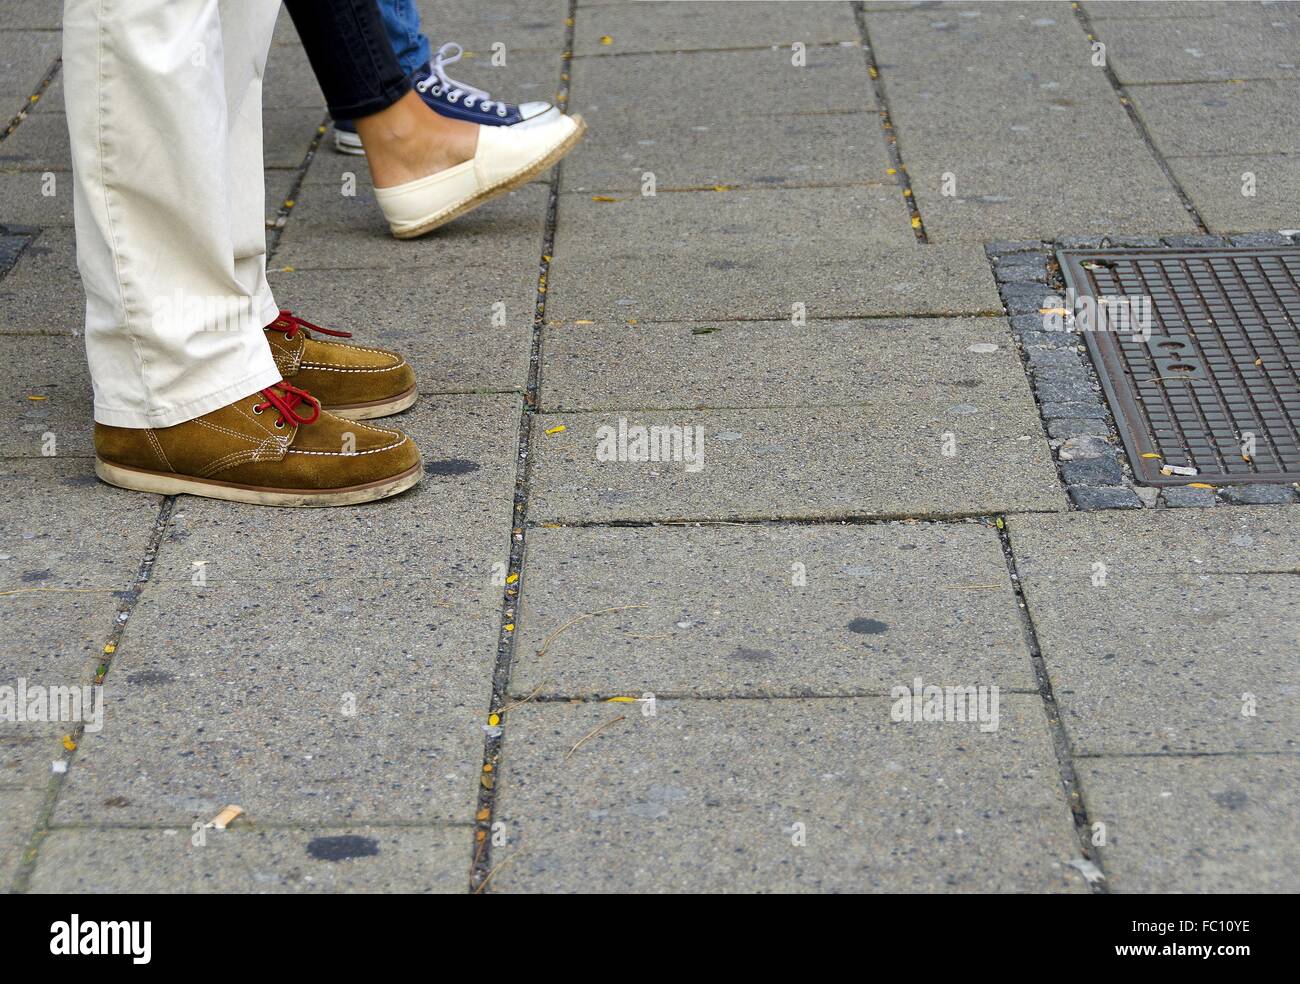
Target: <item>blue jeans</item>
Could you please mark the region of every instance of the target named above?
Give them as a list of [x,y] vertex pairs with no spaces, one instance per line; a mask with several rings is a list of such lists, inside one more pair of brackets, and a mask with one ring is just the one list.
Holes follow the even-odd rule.
[[431,60],[431,48],[429,40],[421,31],[420,14],[415,0],[378,0],[378,5],[386,31],[400,66],[408,76],[417,70],[425,68]]

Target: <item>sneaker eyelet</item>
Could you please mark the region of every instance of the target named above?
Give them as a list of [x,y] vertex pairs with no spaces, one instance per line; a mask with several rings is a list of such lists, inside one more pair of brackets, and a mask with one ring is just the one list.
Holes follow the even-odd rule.
[[284,422],[281,418],[274,423],[274,427],[277,429],[283,429],[285,425],[284,426]]
[[263,412],[260,404],[255,404],[252,408],[252,413],[255,415],[259,415]]

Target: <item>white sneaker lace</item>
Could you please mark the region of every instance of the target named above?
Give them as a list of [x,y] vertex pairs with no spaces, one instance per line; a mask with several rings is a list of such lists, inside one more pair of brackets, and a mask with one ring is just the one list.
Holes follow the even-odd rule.
[[460,60],[463,55],[463,47],[455,42],[447,42],[441,46],[435,54],[431,64],[433,74],[415,85],[422,92],[428,91],[432,86],[435,97],[446,91],[448,101],[454,104],[464,96],[464,106],[473,109],[476,102],[481,102],[481,111],[490,112],[495,104],[497,116],[505,117],[508,111],[505,102],[493,100],[488,92],[450,78],[446,73],[445,67]]

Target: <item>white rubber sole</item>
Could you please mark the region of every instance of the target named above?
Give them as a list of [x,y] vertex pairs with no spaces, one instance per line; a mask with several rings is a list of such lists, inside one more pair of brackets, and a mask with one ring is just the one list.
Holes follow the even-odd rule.
[[396,495],[418,484],[424,475],[422,465],[418,463],[401,474],[375,482],[339,489],[315,491],[290,490],[248,486],[113,465],[97,457],[95,461],[96,475],[108,484],[131,490],[167,495],[187,494],[251,504],[287,507],[317,507],[351,505],[373,501]]
[[574,115],[575,130],[542,158],[528,165],[510,177],[477,193],[469,198],[446,207],[412,225],[399,228],[389,225],[394,237],[400,239],[411,239],[424,235],[493,199],[502,195],[527,182],[537,175],[549,169],[566,155],[583,137],[587,129],[586,121],[579,115]]
[[336,416],[354,420],[368,420],[400,413],[413,405],[419,396],[415,386],[393,399],[365,404],[358,404],[347,406],[329,406],[323,408]]
[[360,137],[354,133],[334,129],[334,148],[339,153],[354,156],[364,156],[364,149]]

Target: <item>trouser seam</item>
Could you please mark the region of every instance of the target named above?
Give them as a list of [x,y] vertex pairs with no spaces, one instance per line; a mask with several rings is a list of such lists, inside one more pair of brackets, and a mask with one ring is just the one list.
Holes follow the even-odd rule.
[[104,52],[110,19],[107,15],[107,0],[99,0],[96,43],[99,104],[96,123],[96,140],[100,183],[103,190],[106,226],[111,245],[113,263],[123,315],[123,325],[139,366],[139,375],[147,406],[155,402],[149,379],[150,369],[138,336],[134,330],[132,308],[128,300],[126,279],[123,270],[123,262],[116,223],[113,214],[112,198],[105,161],[106,152],[104,137],[107,116],[111,102],[108,98],[104,69]]

